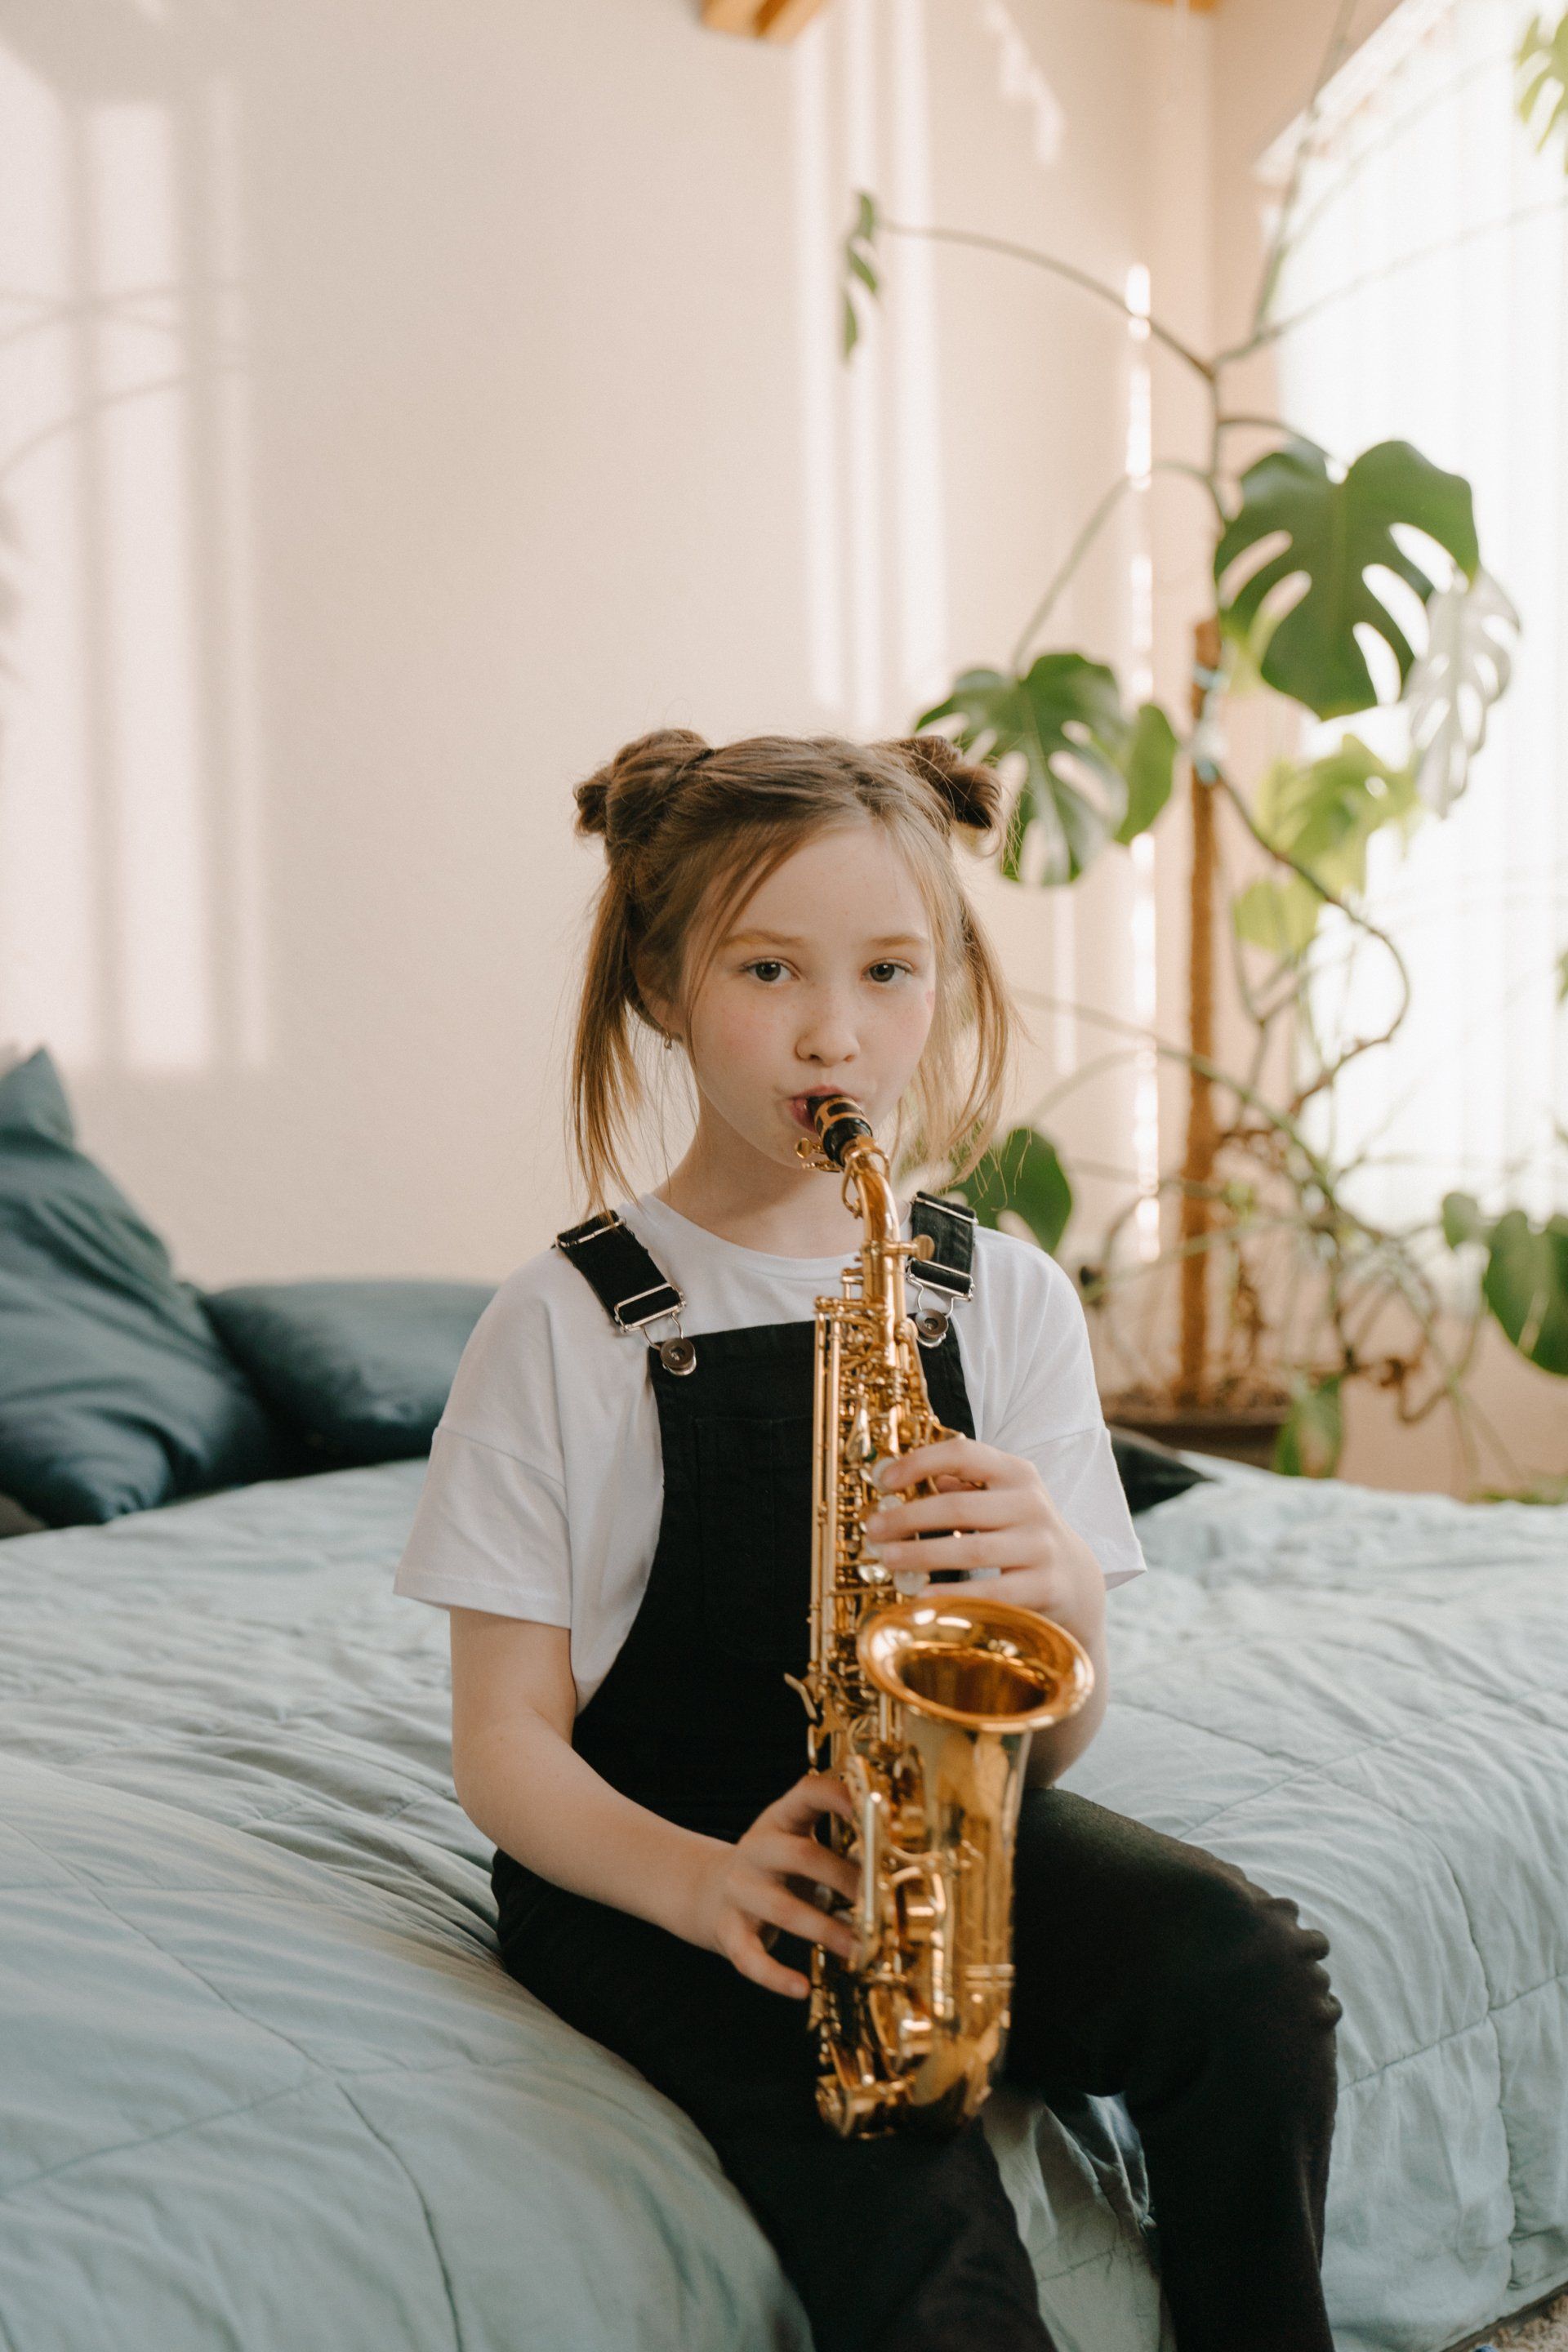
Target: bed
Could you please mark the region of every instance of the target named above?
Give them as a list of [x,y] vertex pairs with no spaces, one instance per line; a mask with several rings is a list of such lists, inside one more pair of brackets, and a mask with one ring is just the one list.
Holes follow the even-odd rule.
[[[795,2352],[808,2335],[766,2244],[691,2126],[624,2064],[560,2025],[499,1969],[484,1848],[451,1796],[444,1620],[388,1589],[424,1470],[410,1461],[281,1480],[0,1544],[0,2341],[9,2352]],[[1208,1464],[1218,1475],[1142,1517],[1152,1574],[1112,1596],[1114,1705],[1072,1786],[1233,1859],[1326,1929],[1345,2016],[1326,2276],[1342,2352],[1438,2352],[1568,2278],[1568,1511],[1377,1494]],[[1054,2116],[1003,2093],[988,2116],[1061,2352],[1153,2352],[1165,2342],[1137,2140],[1118,2101]]]

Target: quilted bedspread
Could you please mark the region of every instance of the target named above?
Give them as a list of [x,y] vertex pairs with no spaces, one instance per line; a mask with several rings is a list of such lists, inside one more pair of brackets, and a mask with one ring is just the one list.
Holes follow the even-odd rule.
[[[694,2129],[624,2064],[563,2027],[502,1975],[495,1958],[485,1850],[450,1793],[444,1621],[388,1590],[423,1469],[417,1462],[275,1485],[0,1546],[0,2337],[8,2352],[804,2352],[807,2331],[767,2246]],[[1111,1596],[1114,1699],[1103,1732],[1070,1777],[1085,1793],[1226,1855],[1327,1931],[1345,2019],[1326,2271],[1343,2352],[1436,2352],[1568,2277],[1568,1512],[1456,1505],[1228,1471],[1141,1522],[1152,1573]],[[1136,2139],[1117,2101],[1055,2117],[1004,2095],[989,2116],[1061,2352],[1153,2352],[1163,2339]]]

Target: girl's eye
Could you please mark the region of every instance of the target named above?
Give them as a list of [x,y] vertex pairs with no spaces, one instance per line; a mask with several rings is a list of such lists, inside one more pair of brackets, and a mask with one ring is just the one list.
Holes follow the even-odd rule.
[[893,975],[908,972],[910,969],[908,965],[895,961],[889,961],[878,963],[868,968],[873,975],[883,972]]
[[764,977],[770,972],[781,972],[784,968],[781,961],[774,959],[761,959],[749,963],[744,969],[749,972],[756,973]]

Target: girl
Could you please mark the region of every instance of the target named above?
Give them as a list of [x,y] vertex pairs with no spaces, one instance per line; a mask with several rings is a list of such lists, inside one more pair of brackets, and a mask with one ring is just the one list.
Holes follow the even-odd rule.
[[[838,1184],[801,1162],[808,1096],[840,1089],[858,1098],[890,1150],[911,1125],[931,1162],[959,1161],[998,1124],[1012,1025],[1004,984],[954,870],[952,832],[994,824],[998,783],[936,738],[873,746],[763,737],[718,749],[673,730],[632,743],[577,792],[580,832],[605,836],[608,863],[584,975],[573,1072],[575,1148],[592,1202],[626,1189],[618,1155],[639,1102],[638,1031],[687,1056],[700,1110],[689,1150],[660,1187],[570,1230],[504,1283],[468,1346],[437,1438],[397,1589],[451,1611],[455,1783],[464,1809],[491,1841],[504,1966],[562,2017],[621,2054],[693,2116],[769,2235],[811,2318],[819,2352],[1037,2352],[1050,2344],[1008,2200],[978,2122],[951,2138],[836,2139],[815,2110],[816,2045],[803,2010],[809,1942],[846,1951],[848,1932],[809,1896],[853,1892],[853,1869],[810,1835],[842,1790],[801,1770],[805,1719],[784,1676],[806,1665],[814,1306],[862,1242]],[[1331,2352],[1318,2275],[1335,2082],[1326,1940],[1230,1865],[1052,1785],[1093,1737],[1106,1701],[1105,1590],[1142,1569],[1101,1420],[1077,1293],[1048,1256],[921,1196],[904,1224],[936,1240],[921,1297],[941,1309],[923,1363],[938,1417],[965,1433],[903,1457],[870,1531],[893,1568],[977,1570],[1077,1634],[1096,1667],[1093,1702],[1035,1741],[1017,1844],[1011,2078],[1049,2102],[1121,2092],[1145,2147],[1163,2283],[1182,2352]],[[944,1482],[932,1496],[897,1500],[924,1473]]]

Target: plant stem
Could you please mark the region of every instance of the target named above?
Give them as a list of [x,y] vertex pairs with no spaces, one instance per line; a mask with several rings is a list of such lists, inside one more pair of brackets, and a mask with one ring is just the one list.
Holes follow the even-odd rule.
[[1087,292],[1118,310],[1126,319],[1147,326],[1152,338],[1164,346],[1208,383],[1214,381],[1215,366],[1159,321],[1133,310],[1115,289],[1076,267],[1034,248],[983,233],[901,223],[881,216],[878,226],[889,235],[990,252],[1036,267]]

